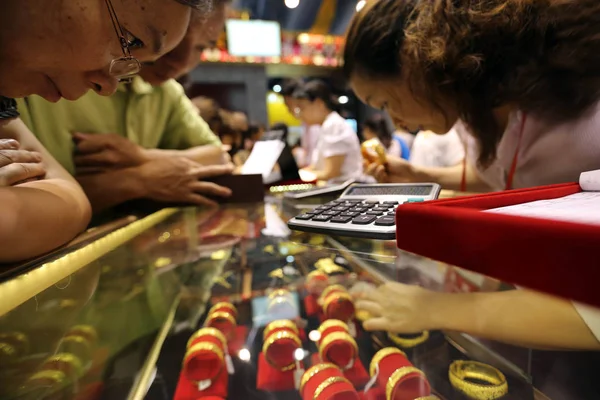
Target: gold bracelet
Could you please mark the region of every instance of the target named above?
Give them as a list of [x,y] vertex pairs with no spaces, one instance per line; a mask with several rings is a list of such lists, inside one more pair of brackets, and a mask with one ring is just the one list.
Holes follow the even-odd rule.
[[319,354],[322,360],[325,360],[324,356],[324,352],[329,345],[335,341],[340,340],[346,341],[351,344],[355,351],[355,357],[358,356],[358,347],[355,341],[349,333],[343,332],[335,332],[328,335],[324,338],[322,340],[319,347]]
[[314,393],[313,398],[315,400],[319,399],[318,398],[322,393],[322,392],[330,386],[336,383],[346,383],[351,384],[346,378],[337,376],[332,377],[328,378],[319,385],[316,389]]
[[195,332],[190,338],[187,343],[186,348],[189,348],[193,341],[197,338],[201,336],[211,336],[217,338],[221,342],[224,349],[227,347],[227,340],[221,331],[215,328],[205,327]]
[[55,370],[44,370],[38,372],[33,375],[27,380],[31,381],[29,382],[39,380],[50,381],[50,385],[58,384],[59,385],[65,385],[67,382],[67,377],[65,373],[61,371]]
[[82,363],[80,359],[76,356],[70,353],[59,353],[51,357],[46,360],[45,364],[52,363],[63,363],[67,364],[74,370],[77,377],[82,376],[84,371]]
[[282,339],[290,339],[300,348],[303,346],[298,336],[288,331],[279,331],[272,335],[264,342],[263,346],[262,351],[265,356],[265,360],[272,366],[277,369],[283,371],[288,371],[294,369],[297,364],[294,362],[289,365],[282,367],[274,365],[268,360],[267,354],[268,348],[276,342]]
[[406,366],[407,367],[402,367],[393,372],[388,381],[386,385],[386,400],[393,400],[393,393],[396,386],[402,378],[412,373],[416,373],[421,376],[425,377],[424,373],[416,367]]
[[346,300],[352,302],[353,302],[353,300],[351,296],[347,293],[335,293],[325,299],[323,306],[323,310],[326,314],[329,307],[333,302],[337,302],[341,300]]
[[337,290],[343,293],[347,293],[347,289],[341,285],[337,284],[333,285],[331,285],[324,289],[321,295],[321,299],[324,301],[327,296],[332,292],[335,290]]
[[209,351],[215,353],[221,362],[224,360],[224,355],[222,351],[218,346],[213,343],[205,342],[201,342],[192,346],[185,354],[184,360],[184,364],[193,356],[198,352],[203,351]]
[[423,343],[429,339],[429,331],[423,331],[419,336],[411,338],[402,337],[397,334],[391,333],[387,333],[388,338],[395,344],[403,348],[411,348]]
[[[335,369],[340,370],[337,366],[331,363],[322,363],[315,365],[310,368],[303,374],[300,385],[299,390],[300,394],[302,394],[305,385],[316,375],[325,370],[330,369]],[[340,373],[341,375],[341,370]]]
[[263,339],[267,339],[267,338],[271,332],[277,329],[288,329],[293,331],[297,336],[299,333],[297,326],[293,321],[289,320],[277,320],[268,324],[265,328],[263,334]]
[[345,332],[349,332],[349,328],[347,324],[341,320],[329,319],[330,320],[325,320],[320,326],[317,331],[322,335],[327,329],[335,327],[339,327],[343,329],[344,329]]
[[209,315],[213,313],[222,308],[226,308],[229,309],[229,313],[237,317],[237,309],[233,304],[226,302],[218,302],[210,308],[208,315]]
[[380,350],[374,355],[371,361],[369,369],[370,376],[372,377],[375,375],[376,369],[383,359],[388,356],[394,354],[399,354],[406,357],[406,354],[402,351],[394,347],[388,347]]
[[73,327],[69,330],[69,334],[72,334],[80,336],[88,337],[92,340],[90,341],[96,342],[98,338],[98,335],[96,330],[93,326],[87,325],[77,325]]
[[[472,361],[456,360],[450,365],[449,372],[449,379],[452,386],[456,389],[472,399],[480,400],[491,400],[500,398],[508,393],[508,386],[506,378],[502,372],[491,366],[480,362]],[[476,383],[468,380],[473,380],[486,382],[487,384]]]
[[236,321],[234,317],[230,314],[232,313],[219,311],[220,312],[215,312],[209,315],[208,320],[208,322],[218,319],[224,319],[231,323],[231,324],[235,326],[236,325]]

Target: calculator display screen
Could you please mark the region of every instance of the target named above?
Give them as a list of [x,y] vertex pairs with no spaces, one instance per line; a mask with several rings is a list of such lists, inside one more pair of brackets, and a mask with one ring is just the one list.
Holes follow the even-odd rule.
[[390,186],[388,187],[375,186],[371,187],[352,187],[345,195],[358,196],[377,196],[386,195],[409,196],[425,196],[430,195],[432,188],[431,186]]

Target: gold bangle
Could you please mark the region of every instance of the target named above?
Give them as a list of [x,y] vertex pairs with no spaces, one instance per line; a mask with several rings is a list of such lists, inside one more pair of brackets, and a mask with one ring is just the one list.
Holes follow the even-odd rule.
[[315,400],[319,399],[318,398],[322,393],[322,392],[330,386],[336,383],[351,383],[345,377],[335,376],[334,377],[330,377],[323,381],[316,389],[314,393],[313,398]]
[[53,384],[65,385],[67,382],[67,377],[65,373],[61,371],[55,370],[44,370],[38,372],[33,375],[28,379],[29,381],[42,380],[49,380]]
[[194,353],[202,351],[208,351],[212,352],[216,354],[220,361],[223,361],[224,355],[222,351],[218,346],[213,343],[205,342],[201,342],[192,346],[185,354],[184,361],[184,365],[192,356],[196,355]]
[[341,285],[337,284],[333,285],[331,285],[324,289],[321,295],[321,299],[325,300],[325,299],[329,294],[335,290],[337,290],[344,293],[347,293],[347,289]]
[[215,312],[211,314],[210,313],[208,320],[208,322],[212,321],[216,319],[224,319],[231,323],[232,325],[236,325],[236,321],[232,314],[228,312]]
[[75,325],[77,326],[73,326],[69,331],[69,334],[72,334],[81,336],[88,337],[93,341],[96,342],[98,337],[96,329],[92,326],[88,325]]
[[4,333],[0,334],[0,342],[4,342],[13,346],[19,352],[21,356],[26,355],[29,351],[29,341],[26,335],[20,332],[11,332],[9,333]]
[[323,306],[323,311],[327,314],[327,310],[332,303],[341,300],[346,300],[352,302],[353,300],[351,296],[347,293],[334,293],[338,295],[336,296],[329,296],[329,297],[325,299]]
[[267,354],[268,348],[276,342],[282,339],[290,339],[300,348],[303,346],[298,336],[288,331],[279,331],[272,335],[264,342],[262,350],[266,361],[275,368],[281,371],[288,371],[294,369],[297,364],[294,362],[286,366],[282,367],[274,365],[268,360]]
[[341,320],[329,319],[330,320],[325,320],[320,326],[317,331],[322,335],[326,330],[334,327],[338,327],[343,328],[345,332],[349,332],[349,328],[347,324]]
[[393,392],[396,386],[401,379],[408,375],[412,373],[416,373],[421,376],[425,377],[424,373],[416,367],[406,366],[407,367],[402,367],[393,372],[388,381],[386,385],[386,400],[393,400]]
[[[450,365],[449,372],[449,379],[452,386],[456,389],[472,399],[480,400],[491,400],[500,398],[508,393],[508,386],[506,378],[502,372],[491,366],[480,362],[472,361],[457,360]],[[468,380],[469,379],[486,382],[487,384],[476,383]]]
[[302,394],[304,387],[314,376],[325,370],[330,369],[339,369],[337,366],[331,363],[322,363],[315,365],[310,368],[303,374],[299,388],[299,392]]
[[[58,362],[59,363],[65,363],[74,369],[76,376],[79,377],[83,375],[83,366],[81,361],[78,357],[73,354],[69,353],[59,353],[51,357],[46,360],[45,364]],[[60,371],[64,372],[61,368]]]
[[195,332],[190,338],[187,343],[186,348],[189,348],[192,342],[197,338],[201,336],[212,336],[217,338],[221,342],[224,349],[227,347],[227,340],[221,331],[215,328],[205,327]]
[[405,338],[393,333],[387,333],[388,338],[395,344],[401,347],[406,348],[411,348],[423,343],[429,339],[429,331],[423,331],[419,336],[412,338]]
[[293,321],[289,320],[277,320],[268,324],[265,328],[263,334],[263,339],[266,339],[273,330],[286,328],[287,329],[294,331],[297,336],[299,333],[297,326]]
[[349,333],[343,332],[335,332],[328,335],[324,338],[322,340],[319,347],[319,354],[322,360],[325,360],[324,356],[324,352],[329,345],[333,342],[339,340],[343,340],[349,342],[355,350],[355,358],[358,354],[358,347],[355,341]]
[[390,355],[394,354],[398,354],[402,355],[406,358],[406,354],[401,350],[394,347],[388,347],[380,350],[374,355],[371,361],[369,369],[370,376],[373,377],[375,374],[376,367],[380,364],[383,359]]
[[229,313],[237,317],[237,309],[233,304],[226,302],[218,302],[210,308],[208,315],[214,313],[219,311],[216,311],[222,308],[226,308],[229,309]]

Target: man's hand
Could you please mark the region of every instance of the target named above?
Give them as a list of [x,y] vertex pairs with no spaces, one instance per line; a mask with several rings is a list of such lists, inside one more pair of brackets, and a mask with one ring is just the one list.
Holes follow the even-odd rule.
[[229,165],[223,165],[203,166],[186,158],[169,157],[156,159],[139,166],[140,182],[144,187],[145,198],[164,202],[187,203],[199,205],[217,206],[216,202],[204,196],[227,197],[231,195],[231,190],[211,182],[205,182],[201,180],[231,173],[233,168]]
[[78,174],[101,172],[110,169],[114,169],[139,166],[148,161],[148,158],[145,153],[145,149],[122,136],[115,134],[96,134],[74,133],[73,137],[76,147],[74,161]]
[[42,163],[42,157],[40,153],[32,151],[28,151],[20,148],[20,144],[16,140],[10,139],[0,139],[0,187],[4,187],[11,186],[29,181],[43,178],[47,171]]

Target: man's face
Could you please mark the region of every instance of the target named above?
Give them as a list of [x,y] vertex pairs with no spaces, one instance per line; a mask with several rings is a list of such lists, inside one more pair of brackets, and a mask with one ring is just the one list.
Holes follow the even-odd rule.
[[184,75],[194,69],[200,61],[200,55],[205,48],[214,46],[224,28],[225,20],[225,2],[219,2],[209,16],[200,16],[192,18],[186,34],[184,38],[176,48],[159,59],[156,62],[144,65],[140,74],[142,78],[153,85],[159,85],[170,79],[176,79]]

